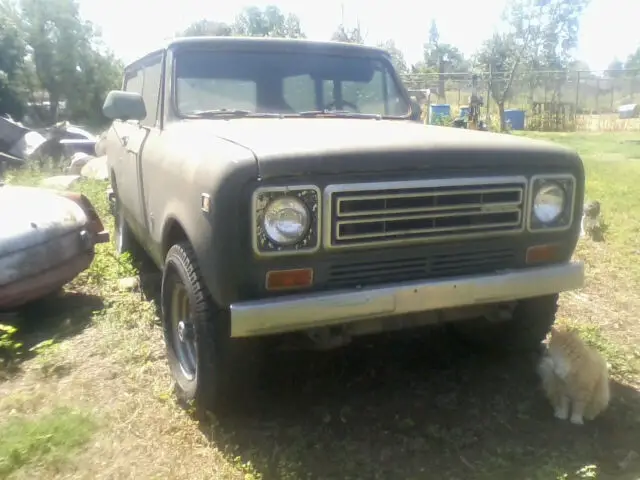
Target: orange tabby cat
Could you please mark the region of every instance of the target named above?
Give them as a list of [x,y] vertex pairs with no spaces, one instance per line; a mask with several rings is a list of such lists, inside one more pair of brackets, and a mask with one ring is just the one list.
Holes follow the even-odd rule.
[[583,417],[590,421],[607,408],[610,397],[607,363],[598,351],[586,345],[574,331],[560,327],[554,327],[551,332],[547,352],[540,361],[538,372],[542,380],[542,386],[549,400],[554,408],[556,417],[565,420],[570,419],[571,423],[579,425],[584,424]]

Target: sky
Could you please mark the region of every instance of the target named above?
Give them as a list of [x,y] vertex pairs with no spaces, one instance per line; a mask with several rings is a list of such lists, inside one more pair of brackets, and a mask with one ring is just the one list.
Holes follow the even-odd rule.
[[[343,13],[346,27],[354,27],[358,19],[368,44],[375,44],[392,38],[410,64],[422,59],[422,47],[428,38],[428,31],[432,18],[437,22],[441,41],[455,45],[466,55],[474,53],[482,42],[492,34],[507,0],[448,0],[436,1],[396,0],[377,3],[371,0],[226,0],[222,2],[197,0],[169,0],[165,3],[153,0],[79,0],[82,17],[101,27],[105,43],[127,63],[155,48],[191,23],[203,18],[230,23],[242,8],[249,5],[264,7],[269,4],[276,5],[285,13],[295,13],[300,18],[302,29],[311,40],[328,40],[342,18]],[[640,0],[592,0],[582,18],[577,58],[585,62],[594,70],[603,70],[616,57],[623,60],[640,46],[640,31],[637,26],[640,15]]]

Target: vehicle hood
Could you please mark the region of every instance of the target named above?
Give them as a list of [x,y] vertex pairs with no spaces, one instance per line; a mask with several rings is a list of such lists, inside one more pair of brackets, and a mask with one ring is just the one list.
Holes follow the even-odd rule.
[[264,179],[272,176],[311,173],[346,173],[385,170],[420,170],[440,166],[444,163],[458,167],[473,166],[499,167],[505,163],[523,162],[539,167],[547,163],[557,166],[563,157],[572,162],[580,161],[575,152],[556,144],[511,135],[427,125],[409,121],[393,120],[324,118],[245,118],[228,120],[195,120],[195,122],[208,122],[218,136],[252,151],[257,161],[260,174]]
[[88,218],[80,206],[73,201],[49,190],[33,187],[26,187],[3,185],[0,188],[0,203],[3,207],[0,212],[0,258],[20,250],[24,250],[81,228],[88,223]]

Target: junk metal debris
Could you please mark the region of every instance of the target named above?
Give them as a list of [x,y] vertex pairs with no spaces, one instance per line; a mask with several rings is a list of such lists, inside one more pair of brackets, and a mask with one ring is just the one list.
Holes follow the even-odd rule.
[[93,260],[95,244],[109,241],[109,235],[88,198],[81,194],[64,191],[58,191],[37,187],[23,187],[0,184],[0,205],[12,205],[11,209],[3,208],[0,212],[0,311],[17,308],[56,291],[90,266]]
[[62,162],[73,157],[77,153],[94,156],[98,137],[84,129],[66,122],[61,122],[46,128],[38,129],[30,129],[8,117],[0,116],[0,175],[6,168],[18,168],[31,161],[41,162],[45,159],[52,159],[56,164],[61,166]]

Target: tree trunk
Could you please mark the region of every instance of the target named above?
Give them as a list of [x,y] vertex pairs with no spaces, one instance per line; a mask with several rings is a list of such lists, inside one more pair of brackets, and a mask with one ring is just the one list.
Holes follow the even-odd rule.
[[51,120],[54,124],[58,122],[59,112],[59,100],[57,95],[53,96],[50,95],[49,101],[50,103],[50,116]]
[[438,83],[438,97],[440,102],[446,102],[445,81],[445,64],[444,60],[440,57],[438,69],[439,73],[438,78],[439,76]]
[[506,130],[505,119],[505,114],[504,101],[499,101],[497,103],[499,111],[500,127],[500,131],[502,132]]

